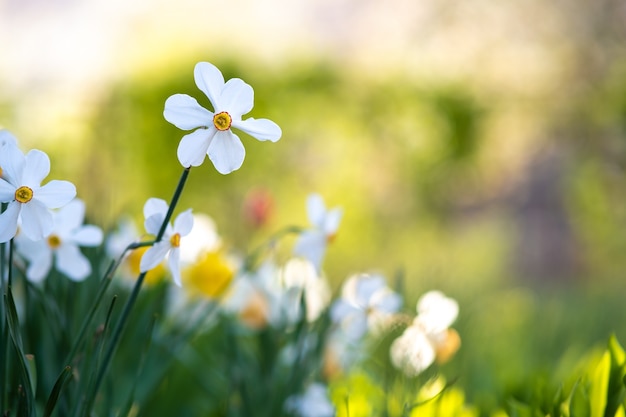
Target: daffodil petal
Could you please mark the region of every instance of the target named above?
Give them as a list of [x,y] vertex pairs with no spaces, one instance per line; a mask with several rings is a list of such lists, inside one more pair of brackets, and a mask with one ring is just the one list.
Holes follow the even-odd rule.
[[324,225],[324,220],[326,216],[326,209],[323,198],[318,194],[312,194],[307,197],[306,205],[307,209],[307,214],[310,224],[322,230]]
[[5,144],[9,144],[17,146],[17,138],[11,133],[8,130],[4,129],[0,129],[0,147],[4,146]]
[[186,236],[191,232],[193,225],[194,221],[191,209],[188,209],[177,216],[174,223],[174,231],[182,236]]
[[194,69],[194,78],[197,86],[207,97],[215,109],[221,105],[219,101],[221,92],[224,85],[224,77],[218,68],[207,62],[198,62]]
[[14,201],[9,203],[5,211],[0,214],[0,243],[6,242],[13,238],[16,234],[17,230],[17,225],[21,207],[21,203]]
[[85,225],[80,227],[72,234],[71,239],[73,242],[80,246],[93,247],[97,246],[101,244],[103,240],[103,234],[102,230],[98,227],[94,225]]
[[25,185],[31,187],[38,187],[45,178],[46,178],[50,171],[50,160],[47,154],[39,150],[33,149],[26,154],[24,167],[22,177],[22,184],[18,185]]
[[165,257],[167,253],[171,248],[170,242],[166,241],[162,241],[156,243],[150,248],[145,252],[141,259],[140,264],[140,272],[146,272],[154,268],[162,262]]
[[85,257],[77,246],[72,244],[64,244],[56,250],[56,265],[57,269],[73,281],[81,281],[88,277],[92,270],[91,265],[87,258]]
[[338,208],[329,211],[326,216],[323,223],[323,229],[326,235],[334,235],[337,231],[339,227],[341,221],[342,215],[342,210]]
[[144,227],[147,232],[151,234],[157,236],[162,226],[166,214],[156,213],[146,218],[144,222]]
[[170,251],[168,259],[168,263],[172,277],[177,286],[181,287],[180,262],[180,252],[179,248],[174,248]]
[[83,201],[79,199],[74,199],[57,211],[54,216],[56,230],[68,231],[73,230],[79,227],[83,224],[85,213],[85,205]]
[[322,262],[326,249],[326,236],[322,233],[316,230],[310,230],[302,233],[297,240],[293,251],[295,255],[304,257],[305,258],[315,265],[317,271],[320,271]]
[[207,127],[211,125],[213,118],[213,113],[201,106],[194,97],[184,94],[176,94],[169,97],[166,101],[163,115],[166,120],[180,129],[185,130],[190,130],[202,127]]
[[0,152],[0,166],[3,172],[3,177],[10,183],[16,187],[23,185],[17,183],[22,181],[22,175],[25,161],[25,157],[24,155],[15,144],[8,143],[2,148],[2,152]]
[[213,125],[207,129],[199,129],[191,133],[184,136],[180,142],[178,147],[177,154],[179,161],[183,167],[200,166],[203,162],[210,146],[217,131]]
[[44,244],[44,248],[36,251],[37,256],[32,256],[30,259],[30,263],[26,271],[26,275],[29,281],[34,283],[38,283],[44,280],[49,273],[52,267],[52,263],[53,259],[52,251]]
[[43,203],[48,208],[58,208],[63,206],[70,202],[76,195],[76,188],[71,182],[65,181],[54,180],[49,182],[37,190],[33,200],[37,200]]
[[147,218],[155,214],[161,214],[165,217],[169,207],[166,201],[162,199],[158,198],[149,198],[144,205],[143,210],[144,217]]
[[29,238],[33,240],[40,240],[49,234],[53,229],[54,224],[52,212],[42,203],[34,199],[28,203],[22,204],[21,215],[22,222],[21,227],[22,232]]
[[14,200],[15,199],[15,195],[16,187],[12,185],[3,179],[0,179],[0,202],[9,202]]
[[229,131],[225,131],[221,132],[217,132],[208,149],[208,155],[218,172],[222,174],[228,174],[238,169],[242,166],[245,156],[245,149],[241,141],[238,136]]
[[251,111],[253,107],[254,95],[252,87],[239,78],[233,78],[226,82],[220,96],[220,104],[219,108],[216,108],[216,111],[227,111],[234,120],[239,120],[241,116]]
[[240,130],[261,141],[268,141],[275,142],[279,140],[282,134],[281,128],[274,122],[268,119],[261,118],[261,119],[249,118],[245,120],[233,120],[232,126]]

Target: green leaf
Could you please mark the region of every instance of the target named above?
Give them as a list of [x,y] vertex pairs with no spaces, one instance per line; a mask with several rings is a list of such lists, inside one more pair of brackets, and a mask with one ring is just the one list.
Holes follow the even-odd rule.
[[57,379],[48,399],[45,407],[43,417],[49,417],[54,409],[56,405],[59,396],[63,387],[71,375],[71,366],[66,366],[61,373]]
[[34,396],[34,390],[29,370],[30,366],[27,362],[27,358],[23,351],[22,343],[17,312],[10,285],[8,286],[4,298],[6,310],[8,326],[12,341],[17,353],[19,371],[21,380],[24,387],[25,399],[25,405],[27,416],[35,417]]
[[626,354],[614,335],[611,335],[608,345],[608,349],[611,359],[611,365],[607,396],[607,402],[605,414],[607,416],[614,416],[623,402],[626,389],[624,385],[623,378],[626,372],[625,368]]
[[609,351],[607,351],[603,354],[599,363],[589,375],[590,386],[589,387],[589,398],[591,410],[591,417],[604,417],[607,404],[607,396],[609,385],[609,379],[611,368],[611,355]]
[[583,387],[582,381],[578,381],[572,390],[569,400],[569,406],[566,414],[565,412],[563,416],[580,417],[586,417],[591,416],[590,406],[589,399]]

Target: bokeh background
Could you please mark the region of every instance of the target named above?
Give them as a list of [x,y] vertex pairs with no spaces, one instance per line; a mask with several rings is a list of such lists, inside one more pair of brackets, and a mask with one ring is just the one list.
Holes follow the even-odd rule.
[[[24,149],[39,148],[51,154],[53,177],[72,180],[88,205],[91,221],[110,229],[122,214],[141,219],[141,208],[147,197],[169,198],[182,171],[174,152],[183,133],[162,119],[163,103],[173,93],[187,93],[209,105],[193,82],[193,67],[197,61],[211,61],[229,78],[240,77],[255,88],[255,107],[250,116],[271,118],[283,128],[283,137],[277,144],[261,143],[241,134],[248,155],[241,170],[223,177],[208,164],[193,170],[180,205],[211,215],[230,250],[244,254],[285,226],[306,225],[305,198],[311,191],[323,194],[329,206],[341,206],[345,212],[340,231],[328,254],[324,270],[336,289],[350,273],[380,271],[402,290],[409,311],[423,291],[438,288],[459,300],[462,309],[457,326],[464,346],[444,371],[466,390],[468,400],[488,410],[508,395],[523,396],[524,382],[531,378],[556,379],[590,348],[604,344],[611,331],[626,342],[626,275],[626,3],[620,0],[511,0],[498,2],[482,0],[262,0],[176,0],[0,0],[0,124],[15,133]],[[269,208],[269,217],[259,225],[248,216],[250,203]]]

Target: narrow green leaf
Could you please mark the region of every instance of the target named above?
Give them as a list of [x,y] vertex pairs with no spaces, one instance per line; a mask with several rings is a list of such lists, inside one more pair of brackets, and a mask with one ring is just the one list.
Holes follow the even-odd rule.
[[43,417],[49,417],[54,409],[56,405],[59,396],[63,387],[68,380],[71,375],[71,366],[66,366],[62,371],[56,381],[46,403],[44,411]]
[[611,364],[607,396],[607,402],[605,414],[607,416],[614,416],[617,412],[623,402],[626,391],[626,389],[622,380],[626,371],[625,366],[626,354],[614,335],[611,335],[608,345],[608,349],[611,359]]
[[29,372],[29,366],[25,355],[23,351],[21,336],[19,329],[19,323],[16,309],[10,286],[8,286],[7,291],[4,296],[9,332],[14,346],[17,353],[19,371],[21,380],[24,387],[25,397],[25,405],[27,416],[35,416],[34,397],[33,385],[32,385]]

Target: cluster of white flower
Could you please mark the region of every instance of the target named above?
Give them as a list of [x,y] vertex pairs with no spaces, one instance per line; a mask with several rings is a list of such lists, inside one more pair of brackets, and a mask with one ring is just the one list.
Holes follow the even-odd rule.
[[91,265],[78,246],[98,246],[102,241],[102,232],[97,226],[83,225],[85,211],[84,202],[75,198],[76,190],[73,184],[67,181],[54,180],[40,185],[50,172],[50,160],[47,154],[38,150],[32,150],[25,154],[19,149],[15,137],[4,130],[0,134],[0,201],[4,206],[0,218],[0,244],[15,238],[17,250],[29,263],[26,275],[30,281],[39,282],[47,276],[54,263],[58,270],[71,279],[77,281],[85,279],[91,272]]

